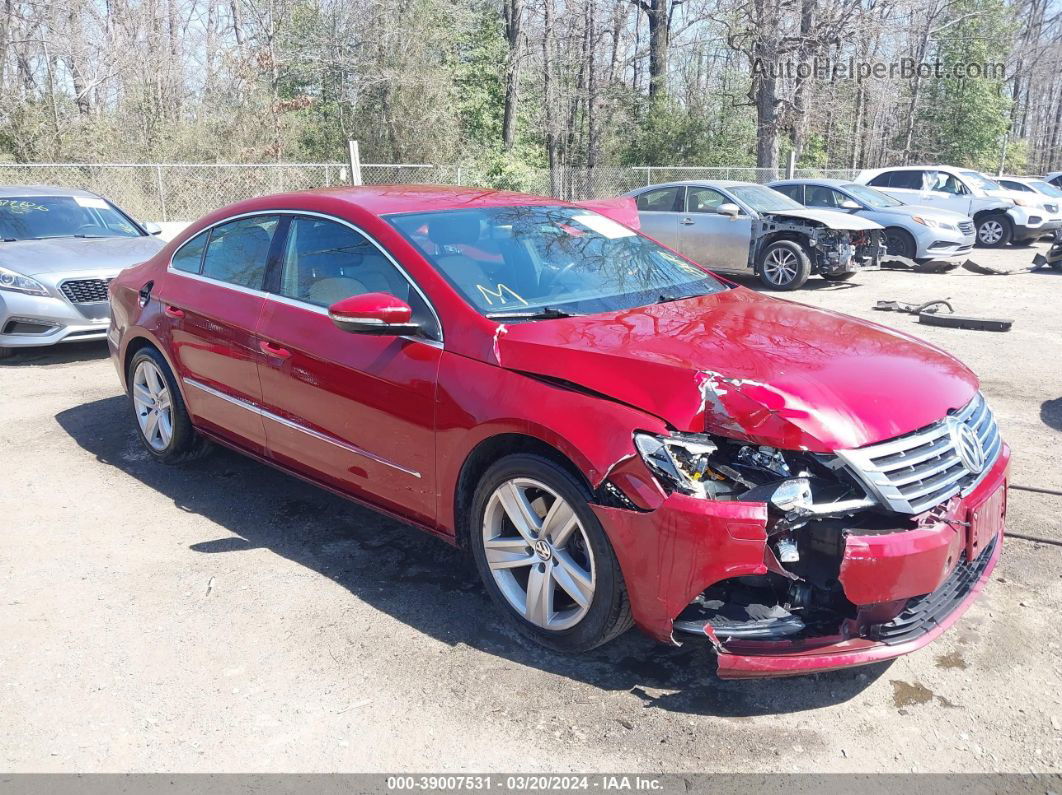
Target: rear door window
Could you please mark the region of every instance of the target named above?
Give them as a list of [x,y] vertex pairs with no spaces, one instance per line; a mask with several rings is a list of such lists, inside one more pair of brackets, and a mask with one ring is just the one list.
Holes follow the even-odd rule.
[[636,203],[639,211],[678,211],[679,199],[682,189],[679,185],[645,191],[637,196]]
[[202,269],[202,275],[224,282],[253,289],[262,289],[268,255],[273,236],[279,221],[278,216],[251,216],[216,226],[211,230]]
[[782,185],[780,186],[775,186],[773,189],[785,195],[799,203],[804,204],[804,185]]

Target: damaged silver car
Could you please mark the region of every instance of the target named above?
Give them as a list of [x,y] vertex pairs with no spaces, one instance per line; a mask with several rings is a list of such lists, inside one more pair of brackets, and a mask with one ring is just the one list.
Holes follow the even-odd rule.
[[753,271],[767,288],[778,290],[796,290],[813,274],[835,281],[846,280],[861,270],[878,268],[885,251],[882,227],[877,223],[842,212],[806,208],[773,189],[753,183],[733,181],[689,181],[651,185],[626,194],[636,201],[641,231],[713,271]]

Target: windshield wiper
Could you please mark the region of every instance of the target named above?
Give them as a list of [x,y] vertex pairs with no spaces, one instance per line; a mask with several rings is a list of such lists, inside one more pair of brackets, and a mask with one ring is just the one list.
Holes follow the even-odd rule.
[[485,316],[491,319],[547,319],[577,317],[582,315],[551,307],[546,306],[538,309],[521,310],[510,312],[501,312],[489,313]]

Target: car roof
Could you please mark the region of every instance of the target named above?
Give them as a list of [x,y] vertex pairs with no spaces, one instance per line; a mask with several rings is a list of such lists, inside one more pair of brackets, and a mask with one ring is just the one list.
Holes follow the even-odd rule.
[[571,206],[571,203],[559,199],[485,188],[439,185],[408,184],[401,185],[344,186],[309,190],[263,197],[264,201],[279,205],[288,197],[309,198],[320,196],[344,201],[377,215],[520,205],[556,206],[561,205]]
[[631,191],[633,193],[640,193],[650,189],[677,186],[713,186],[723,188],[757,185],[767,188],[766,184],[735,180],[703,179],[695,180],[683,180],[658,183],[637,188]]
[[825,185],[833,187],[840,187],[855,184],[852,180],[844,180],[829,178],[798,178],[796,179],[785,179],[773,181],[768,185],[784,184],[791,185]]
[[60,196],[71,197],[76,196],[97,198],[97,194],[81,189],[39,185],[0,185],[0,197],[7,198],[29,196]]

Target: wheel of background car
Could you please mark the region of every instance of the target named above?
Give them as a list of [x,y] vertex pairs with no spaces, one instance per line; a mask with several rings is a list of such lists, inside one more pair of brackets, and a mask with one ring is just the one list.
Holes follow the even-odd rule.
[[138,351],[130,362],[127,377],[130,399],[139,438],[147,451],[157,460],[169,464],[183,463],[200,457],[209,451],[209,444],[194,429],[171,371],[162,355],[153,347],[145,347]]
[[982,217],[977,223],[976,238],[979,246],[994,248],[1005,246],[1011,240],[1013,233],[1013,225],[1009,218],[1002,214],[993,214]]
[[587,651],[612,639],[631,627],[630,606],[623,578],[612,547],[589,503],[591,496],[585,486],[562,467],[538,455],[512,454],[492,464],[477,486],[469,516],[468,536],[478,570],[489,595],[521,632],[547,648],[572,653]]
[[825,273],[822,274],[823,278],[829,281],[847,281],[857,274],[853,270],[848,272],[836,273],[831,274]]
[[810,261],[805,251],[797,242],[790,240],[782,240],[769,244],[761,253],[758,272],[761,282],[770,289],[787,291],[797,289],[805,283],[810,275],[811,267]]
[[914,260],[916,253],[916,244],[912,235],[905,230],[895,227],[887,227],[885,230],[885,240],[887,252],[890,255],[902,257]]

